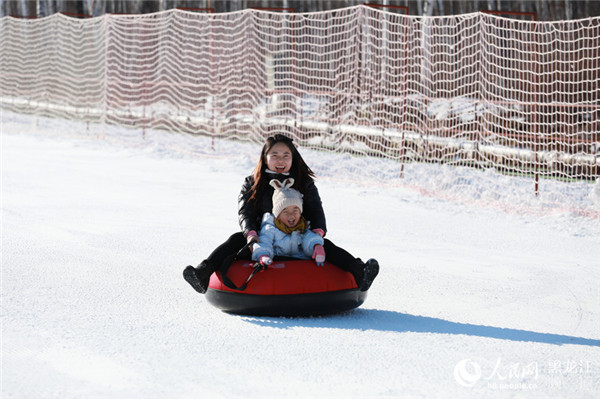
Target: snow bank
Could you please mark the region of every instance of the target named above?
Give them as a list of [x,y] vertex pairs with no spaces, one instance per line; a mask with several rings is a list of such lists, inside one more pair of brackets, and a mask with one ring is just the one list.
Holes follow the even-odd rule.
[[[353,182],[366,159],[308,151],[302,152],[321,177],[317,182],[327,215],[330,239],[364,259],[375,256],[383,267],[364,305],[355,311],[329,317],[291,319],[231,316],[214,309],[181,278],[184,265],[197,263],[237,228],[236,198],[243,179],[254,167],[261,147],[256,144],[147,131],[144,139],[139,131],[115,128],[98,140],[82,124],[2,113],[2,398],[193,398],[202,397],[287,398],[493,397],[596,398],[600,379],[600,305],[599,296],[600,223],[592,217],[536,205],[538,199],[522,196],[519,179],[511,180],[507,196],[518,198],[526,212],[506,211],[502,199],[490,198],[485,184],[508,184],[492,174],[465,170],[458,175],[432,165],[412,165],[403,183]],[[452,190],[466,190],[475,201],[462,203],[443,199]],[[412,183],[418,173],[435,183],[425,189]]]

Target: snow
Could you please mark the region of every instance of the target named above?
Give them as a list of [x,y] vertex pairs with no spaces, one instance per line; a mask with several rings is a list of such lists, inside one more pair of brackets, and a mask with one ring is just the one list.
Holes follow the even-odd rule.
[[[502,176],[500,180],[479,171],[462,170],[457,177],[434,165],[412,165],[406,181],[397,184],[357,181],[342,172],[361,170],[352,156],[300,150],[319,173],[318,184],[328,220],[329,238],[361,258],[376,257],[383,268],[362,307],[342,315],[308,318],[268,318],[227,315],[212,307],[183,280],[181,273],[186,264],[197,264],[237,228],[236,200],[243,178],[251,172],[260,151],[260,145],[159,132],[109,127],[100,139],[85,124],[2,112],[2,398],[78,398],[317,397],[321,398],[462,397],[594,398],[600,391],[600,225],[597,214],[533,206],[533,198],[523,198],[519,179]],[[509,200],[521,198],[516,212],[504,198],[481,200],[500,183],[511,184]],[[416,188],[413,180],[421,176],[436,182],[428,191]],[[468,192],[461,203],[447,199],[452,188]],[[563,183],[563,191],[578,187]],[[598,184],[588,192],[598,196]],[[575,195],[573,201],[592,201]]]

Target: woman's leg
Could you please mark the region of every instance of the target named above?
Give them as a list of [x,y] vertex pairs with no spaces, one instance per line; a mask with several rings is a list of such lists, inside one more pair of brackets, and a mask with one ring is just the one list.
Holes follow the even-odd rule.
[[232,259],[246,243],[246,241],[242,232],[238,232],[230,236],[224,243],[220,245],[203,261],[197,267],[187,266],[184,270],[183,275],[185,280],[198,292],[204,294],[208,287],[211,275],[222,266],[226,259]]
[[335,265],[341,269],[350,272],[354,277],[358,287],[362,291],[368,290],[377,275],[379,271],[379,263],[374,259],[370,259],[365,263],[360,258],[356,258],[347,251],[342,248],[337,246],[327,239],[324,239],[324,247],[327,261]]
[[324,246],[327,261],[337,266],[343,270],[350,272],[356,277],[361,275],[365,264],[359,259],[354,257],[347,251],[342,248],[337,246],[328,239],[324,239]]
[[203,262],[208,264],[214,271],[220,269],[226,259],[231,256],[235,256],[246,244],[246,240],[242,232],[237,232],[232,235],[222,244],[217,247]]

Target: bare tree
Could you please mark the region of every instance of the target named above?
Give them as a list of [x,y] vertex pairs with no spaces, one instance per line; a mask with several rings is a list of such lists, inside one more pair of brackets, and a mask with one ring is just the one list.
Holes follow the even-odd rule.
[[[484,10],[532,12],[536,13],[538,21],[580,19],[600,15],[600,1],[594,0],[525,0],[521,1],[503,0],[234,0],[230,1],[212,0],[0,0],[0,16],[10,15],[22,17],[42,17],[58,12],[84,16],[92,15],[96,16],[105,13],[149,13],[178,7],[193,8],[212,8],[216,12],[230,12],[255,7],[268,7],[292,9],[298,13],[312,12],[353,6],[370,2],[384,5],[408,7],[410,15],[441,16],[476,12]],[[390,12],[398,12],[392,9],[386,10]]]

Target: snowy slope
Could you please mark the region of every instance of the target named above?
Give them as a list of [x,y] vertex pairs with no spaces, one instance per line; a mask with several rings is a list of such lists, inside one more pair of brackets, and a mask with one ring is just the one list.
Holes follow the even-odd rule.
[[[485,397],[594,398],[600,393],[600,223],[596,217],[575,216],[568,212],[506,212],[495,208],[453,203],[433,194],[424,195],[408,186],[359,185],[326,173],[317,182],[328,218],[329,238],[363,259],[375,256],[383,267],[364,305],[353,312],[328,317],[291,319],[231,316],[214,309],[180,277],[184,266],[198,263],[237,228],[236,200],[240,185],[255,163],[261,146],[245,143],[215,142],[216,151],[195,152],[210,145],[206,139],[149,132],[143,141],[139,132],[119,128],[101,140],[87,135],[85,125],[2,113],[2,398],[40,398],[369,397],[378,398],[417,397],[480,398]],[[306,153],[309,162],[330,155]],[[335,155],[339,165],[352,160]]]

